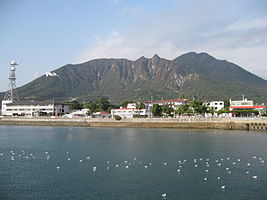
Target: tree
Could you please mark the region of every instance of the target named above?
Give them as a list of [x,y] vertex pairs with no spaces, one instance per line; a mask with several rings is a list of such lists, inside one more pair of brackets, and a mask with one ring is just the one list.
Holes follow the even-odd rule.
[[69,107],[70,110],[81,109],[83,108],[83,104],[80,103],[76,100],[72,100],[74,101],[70,101],[66,103],[70,106]]
[[191,113],[193,112],[189,109],[189,105],[188,104],[184,104],[179,106],[178,107],[176,110],[176,114],[180,115],[179,116],[186,113]]
[[93,114],[95,112],[101,111],[100,110],[98,106],[95,102],[90,102],[85,105],[85,107],[90,110],[86,113],[89,115]]
[[228,108],[229,111],[230,103],[229,101],[224,101],[224,108]]
[[110,106],[110,104],[107,98],[103,98],[103,97],[99,99],[98,99],[96,103],[101,111],[107,111]]
[[198,100],[194,100],[190,102],[190,105],[193,109],[194,113],[201,114],[206,113],[208,110],[208,108],[204,105],[202,101]]
[[213,117],[216,111],[214,107],[212,106],[208,108],[208,112],[212,114],[212,118]]
[[162,110],[160,105],[156,104],[154,104],[152,108],[152,113],[155,117],[159,117],[162,116]]
[[167,116],[171,116],[174,111],[174,109],[170,106],[172,105],[165,105],[161,106],[162,113],[166,114]]
[[136,103],[137,110],[138,109],[144,109],[145,108],[145,104],[144,104],[142,99],[140,98],[139,97]]

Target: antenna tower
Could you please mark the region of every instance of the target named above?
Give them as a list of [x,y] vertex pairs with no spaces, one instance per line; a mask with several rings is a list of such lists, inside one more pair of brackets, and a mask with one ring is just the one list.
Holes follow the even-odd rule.
[[9,81],[8,90],[5,95],[3,100],[9,100],[13,102],[14,101],[18,101],[20,100],[17,93],[16,88],[16,75],[15,77],[16,66],[19,64],[15,61],[11,61],[10,66],[10,70]]

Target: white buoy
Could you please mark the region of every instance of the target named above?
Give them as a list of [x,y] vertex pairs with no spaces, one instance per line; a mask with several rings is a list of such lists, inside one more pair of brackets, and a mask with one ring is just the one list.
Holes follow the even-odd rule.
[[233,165],[237,164],[235,163],[237,162],[233,162]]
[[205,177],[203,180],[206,181],[209,179]]
[[94,173],[96,171],[96,167],[94,167],[92,169]]
[[115,167],[119,167],[118,163],[117,165],[116,163]]
[[249,171],[246,171],[247,174],[249,174]]
[[193,165],[196,167],[198,167],[198,165]]
[[253,179],[257,179],[257,176],[253,175],[255,176],[252,176]]
[[79,162],[83,162],[83,160],[79,160]]
[[222,178],[218,177],[217,176],[217,180],[220,180]]
[[124,167],[127,169],[130,167],[128,165]]
[[60,169],[60,166],[55,167],[58,169]]
[[91,159],[89,158],[91,157],[86,157],[87,160]]
[[149,166],[144,166],[144,168],[147,168]]
[[207,174],[209,170],[205,170],[205,171]]
[[69,158],[66,160],[70,161],[72,159]]
[[164,165],[166,166],[167,164],[165,161]]
[[247,166],[250,166],[251,164],[252,163],[247,163]]

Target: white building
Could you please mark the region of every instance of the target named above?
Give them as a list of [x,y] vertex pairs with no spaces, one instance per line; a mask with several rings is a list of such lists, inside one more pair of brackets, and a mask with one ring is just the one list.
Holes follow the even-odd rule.
[[217,112],[222,109],[224,108],[224,101],[209,101],[211,102],[206,102],[205,104],[208,108],[212,108],[213,107],[216,112]]
[[111,111],[111,115],[113,119],[115,115],[119,116],[123,118],[134,118],[132,117],[137,116],[139,115],[145,117],[145,116],[150,117],[152,117],[152,113],[149,110],[145,109],[138,109],[136,108],[136,104],[134,103],[132,103],[127,105],[127,108],[122,108],[122,107],[118,109],[112,109]]
[[[230,98],[230,105],[229,110],[233,112],[234,114],[234,116],[255,116],[256,114],[252,112],[258,111],[260,115],[261,114],[265,112],[266,106],[263,105],[265,104],[258,105],[257,103],[255,106],[253,100],[247,100],[243,95],[243,99],[242,100],[232,101]],[[242,111],[246,111],[246,113],[242,113]]]
[[174,108],[176,108],[181,105],[188,104],[188,100],[186,99],[173,99],[169,100],[164,100],[148,101],[144,101],[144,103],[147,109],[148,107],[149,109],[153,107],[153,105],[157,104],[160,105],[170,105]]
[[54,102],[55,101],[21,101],[13,102],[9,100],[4,100],[6,101],[2,101],[2,115],[13,116],[59,116],[64,114],[65,113],[69,112],[69,108],[67,104]]
[[86,117],[87,115],[87,111],[88,113],[89,109],[83,109],[79,110],[76,110],[71,112],[67,114],[63,115],[63,117],[71,118]]

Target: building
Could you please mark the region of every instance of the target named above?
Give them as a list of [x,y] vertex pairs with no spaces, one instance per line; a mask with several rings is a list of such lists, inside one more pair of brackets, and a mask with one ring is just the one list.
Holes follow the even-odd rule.
[[146,107],[147,108],[149,109],[153,107],[153,105],[157,104],[160,105],[169,105],[173,107],[174,108],[175,108],[181,105],[188,104],[188,100],[186,99],[173,99],[169,100],[164,100],[148,101],[144,101],[144,103]]
[[13,116],[60,116],[64,114],[69,112],[69,108],[67,104],[51,101],[21,101],[13,102],[9,100],[3,100],[2,103],[2,115]]
[[111,111],[111,115],[113,119],[116,115],[124,118],[133,118],[138,116],[143,117],[152,117],[152,116],[151,112],[147,109],[137,109],[135,103],[130,103],[132,104],[128,104],[126,108],[113,109]]
[[222,109],[224,108],[224,101],[212,101],[208,102],[205,102],[205,105],[209,108],[214,108],[214,111],[217,112]]
[[75,118],[84,117],[88,116],[87,113],[89,110],[90,109],[83,109],[79,110],[74,110],[73,112],[73,110],[69,113],[62,116],[64,117],[71,118]]
[[244,95],[242,100],[232,101],[230,98],[230,105],[229,109],[232,113],[233,116],[238,117],[253,117],[264,112],[266,108],[267,107],[263,105],[265,104],[259,105],[254,105],[253,100],[248,100],[244,98]]
[[111,114],[107,112],[96,112],[92,114],[92,118],[110,118],[111,116]]

